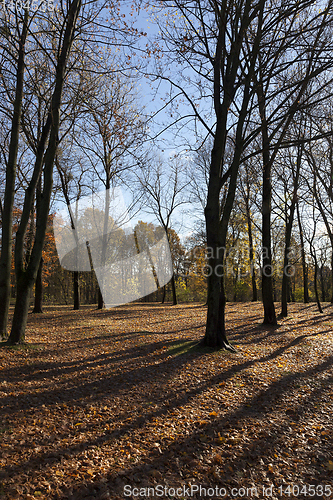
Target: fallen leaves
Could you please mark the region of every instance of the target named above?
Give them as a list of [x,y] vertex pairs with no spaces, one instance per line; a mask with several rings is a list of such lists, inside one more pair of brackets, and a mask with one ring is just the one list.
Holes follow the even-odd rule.
[[321,327],[315,318],[315,306],[290,305],[290,315],[276,330],[258,326],[262,313],[260,304],[227,304],[228,338],[237,346],[238,354],[195,349],[197,342],[203,337],[206,308],[192,304],[174,307],[142,303],[101,311],[86,307],[76,313],[67,308],[47,308],[44,316],[29,316],[28,334],[29,348],[0,349],[0,410],[3,417],[0,423],[1,462],[0,499],[37,498],[45,499],[123,498],[123,484],[136,484],[144,487],[159,483],[176,487],[182,484],[219,484],[225,488],[281,484],[331,484],[333,467],[331,446],[332,434],[331,336],[326,324],[331,317],[331,307],[325,308]]

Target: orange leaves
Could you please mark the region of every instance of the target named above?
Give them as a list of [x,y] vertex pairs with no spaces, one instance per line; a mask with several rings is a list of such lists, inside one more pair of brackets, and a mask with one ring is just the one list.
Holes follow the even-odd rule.
[[[296,338],[303,335],[302,327],[277,335],[262,333],[262,327],[248,335],[246,325],[260,315],[260,305],[243,308],[242,304],[226,306],[233,319],[228,326],[230,337],[240,346],[237,357],[221,352],[164,352],[176,342],[198,341],[203,336],[205,309],[193,305],[172,307],[140,303],[100,312],[91,307],[74,313],[68,308],[47,309],[44,318],[29,317],[29,339],[42,344],[44,350],[0,351],[2,374],[5,385],[0,384],[1,412],[4,416],[0,424],[1,467],[10,480],[10,472],[15,468],[15,481],[27,497],[41,490],[43,499],[51,500],[56,489],[65,497],[83,498],[89,493],[79,489],[84,482],[93,498],[122,498],[116,484],[140,484],[145,480],[150,487],[166,476],[172,485],[203,483],[208,478],[231,488],[235,486],[229,481],[237,481],[237,487],[249,487],[250,483],[265,484],[273,478],[296,484],[314,476],[319,485],[331,478],[333,465],[330,447],[332,432],[330,405],[332,394],[328,383],[330,375],[324,364],[329,355],[320,333],[311,338],[316,350]],[[295,364],[292,377],[285,374],[287,363]],[[292,340],[296,340],[292,357],[288,351]],[[105,493],[97,489],[103,484],[111,489]],[[250,356],[241,355],[244,348]],[[44,486],[50,483],[51,492]]]
[[333,461],[331,460],[329,460],[326,465],[327,470],[329,471],[333,471]]

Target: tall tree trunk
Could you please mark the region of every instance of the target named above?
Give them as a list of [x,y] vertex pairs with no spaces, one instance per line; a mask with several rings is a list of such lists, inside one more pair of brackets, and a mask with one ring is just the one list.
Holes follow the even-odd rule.
[[99,310],[103,309],[105,305],[104,306],[104,302],[102,294],[99,285],[98,288],[98,308]]
[[[213,67],[214,91],[214,105],[216,117],[216,126],[209,173],[207,201],[205,212],[207,239],[207,247],[210,253],[207,298],[207,319],[205,336],[202,343],[210,347],[217,348],[223,347],[230,350],[234,350],[227,340],[225,328],[225,305],[226,301],[224,289],[224,266],[225,248],[228,226],[235,195],[239,166],[244,146],[244,126],[247,115],[250,98],[250,88],[259,51],[259,42],[261,35],[264,2],[260,1],[258,5],[258,23],[252,51],[249,55],[247,74],[243,81],[243,99],[237,122],[234,145],[233,159],[227,173],[223,174],[223,166],[226,148],[229,109],[239,87],[237,81],[235,68],[240,68],[240,52],[247,23],[249,23],[250,2],[246,2],[242,16],[242,29],[237,34],[237,40],[231,42],[233,46],[229,58],[225,59],[224,21],[221,17]],[[229,183],[228,190],[221,218],[220,194],[229,177]],[[223,80],[223,98],[221,102],[221,69],[225,74]]]
[[333,303],[333,249],[332,247],[331,264],[331,275],[330,273],[331,281],[331,296],[330,301],[332,305]]
[[258,102],[261,121],[262,143],[263,169],[263,182],[262,205],[262,284],[262,298],[264,309],[264,317],[263,324],[270,325],[277,325],[274,302],[272,277],[273,273],[271,247],[271,197],[272,193],[271,178],[271,173],[272,163],[270,157],[270,147],[267,126],[264,95],[263,91],[262,82],[261,80],[258,85]]
[[291,286],[290,279],[291,278],[287,277],[287,303],[290,303],[291,301]]
[[[35,290],[35,302],[34,306],[33,313],[42,313],[43,284],[42,281],[43,261],[43,257],[41,257],[39,265],[36,279]],[[36,189],[36,221],[39,217],[41,212],[41,205],[42,201],[41,196],[42,188],[41,181],[40,177]],[[34,219],[34,210],[32,210],[32,222]],[[29,258],[27,261],[27,265],[29,264],[30,256],[29,254]],[[31,239],[31,248],[32,246],[32,237]]]
[[318,278],[318,267],[316,255],[315,250],[313,250],[313,254],[315,266],[314,277],[314,286],[316,301],[318,309],[320,313],[323,313],[322,307],[321,306],[319,297],[317,280]]
[[177,300],[176,289],[174,275],[173,273],[171,280],[172,295],[173,299],[173,305],[177,305]]
[[[33,286],[35,282],[40,261],[42,256],[42,252],[48,218],[53,181],[53,168],[58,142],[58,136],[60,121],[60,110],[62,93],[67,62],[74,34],[75,25],[81,6],[81,0],[74,0],[70,5],[60,54],[56,70],[55,85],[47,120],[52,122],[48,146],[45,154],[44,181],[41,199],[41,212],[37,222],[35,239],[29,263],[25,269],[24,264],[24,236],[26,228],[22,226],[18,245],[18,240],[16,241],[15,250],[15,266],[17,281],[17,295],[11,331],[8,341],[9,344],[23,343],[25,339],[25,332],[28,314],[29,302]],[[27,192],[25,198],[23,211],[30,211],[31,205],[30,197],[31,193]]]
[[42,305],[43,299],[43,285],[42,280],[43,262],[43,258],[41,258],[37,274],[35,288],[35,299],[33,313],[43,313]]
[[304,291],[303,295],[303,299],[304,303],[309,303],[308,281],[308,272],[305,254],[304,239],[303,231],[299,209],[299,205],[298,200],[296,205],[298,222],[299,230],[301,245],[301,257],[302,261],[303,279],[303,289]]
[[[313,203],[313,216],[314,226],[312,236],[309,243],[311,256],[314,263],[314,288],[316,301],[318,309],[320,313],[323,313],[319,298],[318,287],[317,283],[318,273],[318,266],[316,254],[316,250],[313,243],[315,238],[316,230],[315,208],[315,206]],[[313,192],[315,196],[316,190],[316,179],[314,176],[313,183]]]
[[162,291],[163,289],[162,294],[162,296],[161,303],[164,304],[166,296],[166,285],[164,285]]
[[6,167],[6,176],[4,200],[2,211],[1,246],[0,269],[0,338],[6,338],[7,334],[8,316],[11,289],[10,285],[12,254],[12,222],[14,203],[15,182],[16,178],[17,160],[23,97],[25,57],[25,46],[28,29],[28,9],[25,10],[24,20],[21,35],[19,39],[19,45],[17,61],[16,86],[10,137],[8,160]]
[[[220,202],[219,198],[220,190],[218,182],[211,173],[207,201],[207,205],[205,210],[207,239],[207,247],[210,251],[209,263],[207,303],[208,307],[207,315],[206,332],[203,340],[203,344],[214,348],[224,348],[228,350],[234,350],[228,341],[225,328],[225,310],[226,300],[224,284],[225,266],[225,250],[228,228],[228,224],[234,201],[240,160],[243,149],[242,138],[242,125],[244,117],[242,113],[237,128],[234,157],[230,168],[231,172],[228,191],[223,209],[222,219],[219,218],[220,210]],[[215,165],[216,143],[218,135],[216,135],[212,156],[212,173],[219,172]],[[245,113],[245,107],[246,95],[244,98],[242,112]]]
[[79,310],[80,308],[80,299],[79,280],[79,273],[78,271],[74,271],[73,274],[73,283],[74,301],[74,305],[73,309],[75,310]]
[[[75,262],[76,270],[73,271],[73,291],[74,299],[73,310],[79,310],[80,306],[80,301],[79,278],[79,274],[78,267],[79,269],[78,253],[79,241],[77,231],[76,231],[74,215],[72,212],[68,190],[68,183],[65,178],[64,174],[61,168],[58,156],[56,156],[55,161],[56,166],[60,177],[62,188],[63,194],[65,198],[66,203],[70,220],[72,230],[76,245],[75,252]],[[81,190],[80,188],[76,200],[78,202],[81,194]],[[76,221],[78,215],[76,212]]]
[[[330,241],[332,250],[332,255],[331,259],[332,265],[333,266],[333,234],[330,221],[328,219],[321,201],[319,197],[318,192],[316,187],[316,183],[314,183],[314,189],[313,187],[314,194],[317,204],[325,225]],[[332,268],[332,273],[331,277],[332,281],[332,289],[331,304],[333,301],[333,267]]]
[[249,249],[250,267],[252,286],[252,301],[254,302],[258,300],[258,297],[256,281],[255,265],[254,256],[253,245],[252,224],[251,220],[250,209],[248,205],[248,198],[246,201],[246,207],[247,225],[248,229]]
[[320,271],[320,280],[321,290],[322,302],[326,302],[326,295],[324,279],[323,270],[323,266],[321,266]]
[[[105,196],[104,213],[103,230],[103,234],[101,238],[102,247],[100,267],[105,267],[107,248],[108,244],[109,232],[109,227],[110,223],[109,219],[110,203],[110,183],[111,179],[110,168],[108,168],[106,172],[106,181],[105,188],[106,186]],[[100,277],[101,283],[99,283],[98,304],[98,309],[103,309],[105,306],[101,288],[103,288],[103,277]]]
[[290,293],[290,265],[289,258],[292,229],[294,217],[295,209],[297,201],[297,194],[300,171],[301,165],[303,147],[301,146],[298,147],[296,169],[296,173],[294,177],[294,182],[293,195],[289,212],[289,217],[286,223],[285,235],[284,258],[283,270],[282,285],[281,308],[281,317],[287,317],[288,312],[287,308],[288,292]]

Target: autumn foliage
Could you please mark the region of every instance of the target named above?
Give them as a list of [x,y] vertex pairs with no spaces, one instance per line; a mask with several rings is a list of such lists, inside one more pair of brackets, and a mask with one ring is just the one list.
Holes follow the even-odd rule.
[[[331,306],[325,306],[323,316],[317,313],[314,305],[291,305],[292,317],[282,320],[277,329],[261,327],[262,305],[249,303],[227,304],[227,327],[230,340],[240,352],[235,354],[195,348],[204,331],[206,308],[195,304],[174,307],[140,303],[102,311],[86,307],[77,312],[63,307],[49,307],[43,316],[30,315],[27,330],[28,346],[17,348],[4,347],[0,351],[1,394],[0,453],[0,497],[4,499],[124,499],[124,485],[142,488],[161,486],[171,488],[192,484],[224,488],[229,492],[254,487],[263,499],[262,490],[273,485],[276,498],[297,498],[288,494],[287,486],[323,485],[332,488],[333,481],[332,440],[332,404]],[[327,500],[333,495],[315,496]],[[245,496],[233,495],[238,500]]]

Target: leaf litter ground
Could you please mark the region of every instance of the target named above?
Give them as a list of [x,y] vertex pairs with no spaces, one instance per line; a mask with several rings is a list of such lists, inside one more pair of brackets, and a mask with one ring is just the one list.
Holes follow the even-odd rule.
[[[195,347],[204,334],[206,308],[197,304],[175,306],[141,303],[100,311],[88,306],[74,312],[68,307],[46,307],[43,315],[29,315],[26,347],[0,348],[0,431],[1,453],[0,499],[60,499],[187,498],[324,498],[333,498],[332,345],[333,307],[326,303],[322,316],[316,310],[315,305],[293,304],[289,306],[289,318],[281,319],[277,328],[262,327],[262,306],[258,303],[231,303],[227,305],[227,325],[229,339],[238,350],[236,354]],[[207,488],[219,488],[215,495]]]

